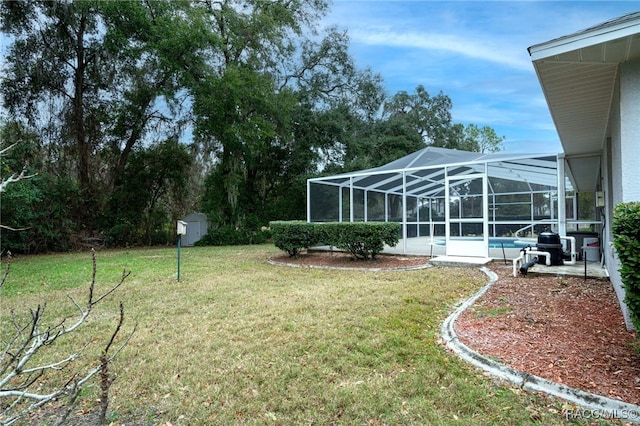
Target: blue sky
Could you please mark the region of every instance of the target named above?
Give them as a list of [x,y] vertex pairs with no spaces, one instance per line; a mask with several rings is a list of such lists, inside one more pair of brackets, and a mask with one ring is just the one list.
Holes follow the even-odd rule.
[[421,84],[433,95],[441,91],[451,98],[453,122],[493,127],[499,135],[506,137],[503,152],[554,153],[562,149],[528,53],[527,48],[640,9],[640,1],[441,1],[419,0],[410,1],[334,0],[331,11],[323,23],[347,30],[351,40],[351,53],[360,68],[368,67],[383,77],[385,88],[390,96],[402,90],[411,93]]

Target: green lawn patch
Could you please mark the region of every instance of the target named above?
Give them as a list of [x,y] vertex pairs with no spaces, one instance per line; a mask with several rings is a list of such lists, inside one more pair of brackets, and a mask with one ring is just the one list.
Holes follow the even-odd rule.
[[[138,331],[112,367],[118,375],[111,392],[111,419],[119,423],[181,424],[198,425],[221,424],[415,425],[562,424],[562,418],[545,398],[499,386],[437,344],[440,326],[455,304],[486,284],[486,276],[476,270],[431,268],[417,271],[374,272],[290,268],[270,265],[265,260],[279,251],[271,245],[232,247],[199,247],[182,249],[181,282],[176,281],[176,249],[157,249],[98,252],[98,282],[103,289],[116,282],[124,268],[133,270],[130,278],[100,310],[71,346],[94,336],[106,336],[115,323],[118,301],[124,301],[128,329],[138,322]],[[87,253],[15,258],[7,287],[1,291],[1,329],[10,325],[9,306],[21,311],[46,299],[49,315],[74,314],[66,295],[70,292],[79,298],[91,278],[91,255]],[[96,399],[90,395],[84,408],[90,411]]]

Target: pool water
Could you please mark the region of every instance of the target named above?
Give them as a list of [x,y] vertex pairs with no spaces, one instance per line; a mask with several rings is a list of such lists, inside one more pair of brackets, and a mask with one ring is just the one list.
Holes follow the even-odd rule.
[[492,248],[518,248],[518,249],[527,247],[528,246],[534,246],[537,244],[531,241],[505,237],[494,237],[489,239],[489,247]]
[[[523,240],[515,238],[509,237],[489,237],[489,248],[515,248],[519,249],[524,248],[528,246],[534,246],[536,245],[535,241],[531,240]],[[441,246],[445,246],[447,244],[443,238],[442,240],[438,240],[436,244]],[[480,238],[465,238],[465,240],[476,241],[482,240]]]

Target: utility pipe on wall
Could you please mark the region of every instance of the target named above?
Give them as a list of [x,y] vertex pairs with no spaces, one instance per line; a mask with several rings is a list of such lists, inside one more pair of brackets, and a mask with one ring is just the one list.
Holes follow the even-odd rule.
[[563,263],[567,265],[575,265],[577,260],[576,243],[575,237],[571,236],[562,237],[561,235],[560,240],[565,240],[569,242],[571,247],[569,252],[570,254],[570,260],[564,260]]
[[521,250],[521,255],[517,258],[513,259],[513,276],[517,278],[517,272],[519,271],[520,265],[531,262],[532,258],[531,256],[536,257],[545,256],[545,264],[550,267],[551,263],[551,253],[547,252],[535,250],[531,247],[527,247]]

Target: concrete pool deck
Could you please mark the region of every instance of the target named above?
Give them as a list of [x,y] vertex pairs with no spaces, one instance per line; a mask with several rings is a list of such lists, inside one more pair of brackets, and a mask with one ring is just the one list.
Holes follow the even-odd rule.
[[[446,246],[432,243],[430,237],[409,238],[405,241],[401,239],[395,247],[386,246],[381,254],[416,256],[425,256],[430,257],[430,265],[435,266],[466,267],[481,267],[486,266],[492,262],[502,262],[512,265],[514,259],[520,256],[520,248],[489,248],[489,257],[451,256],[446,256]],[[563,265],[557,266],[535,265],[528,270],[533,277],[537,274],[551,274],[561,276],[585,276],[585,265],[583,261],[579,261],[574,265]],[[598,262],[586,262],[586,277],[604,279],[609,277],[607,269]],[[330,250],[329,246],[320,246],[313,249],[324,250]]]
[[[485,266],[492,262],[505,262],[511,265],[514,258],[520,257],[520,248],[489,248],[489,257],[446,256],[446,250],[445,246],[433,243],[429,237],[420,237],[416,238],[409,238],[405,241],[401,239],[395,247],[385,246],[383,254],[399,254],[421,256],[431,256],[431,265],[438,266],[467,267],[480,267]],[[535,265],[529,269],[529,274],[547,274],[573,276],[585,276],[585,265],[584,261],[579,261],[574,265],[563,265],[557,266]],[[593,278],[609,278],[608,270],[598,262],[586,262],[586,276]]]

